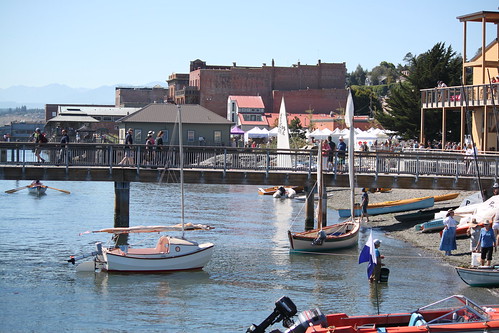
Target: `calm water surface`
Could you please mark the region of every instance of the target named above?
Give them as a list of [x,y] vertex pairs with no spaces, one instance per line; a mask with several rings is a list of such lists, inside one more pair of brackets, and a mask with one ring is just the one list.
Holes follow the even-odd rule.
[[[222,332],[244,332],[251,323],[260,324],[272,311],[276,300],[285,294],[292,299],[300,311],[318,307],[325,313],[372,314],[377,312],[376,293],[367,282],[366,264],[358,265],[358,254],[370,232],[361,233],[359,247],[328,255],[292,255],[288,253],[287,231],[289,227],[299,230],[303,227],[304,203],[292,200],[279,200],[257,194],[256,186],[186,185],[186,222],[210,224],[215,230],[188,232],[187,237],[201,242],[210,241],[216,243],[216,250],[210,263],[203,271],[153,275],[137,274],[76,273],[74,267],[66,262],[70,255],[91,252],[95,241],[108,241],[107,234],[94,234],[79,236],[80,232],[113,226],[114,204],[114,184],[110,182],[44,182],[49,186],[71,191],[70,195],[48,189],[47,194],[39,198],[31,195],[25,190],[5,195],[6,190],[26,185],[30,182],[0,181],[0,293],[0,332]],[[382,252],[386,257],[385,262],[390,269],[389,283],[379,287],[380,312],[409,311],[453,294],[464,294],[481,303],[499,304],[496,289],[471,288],[462,282],[452,268],[430,258],[423,252],[373,229],[374,236],[383,240]],[[179,190],[177,184],[149,184],[131,183],[130,225],[179,224]],[[330,220],[338,217],[335,211],[329,211]]]

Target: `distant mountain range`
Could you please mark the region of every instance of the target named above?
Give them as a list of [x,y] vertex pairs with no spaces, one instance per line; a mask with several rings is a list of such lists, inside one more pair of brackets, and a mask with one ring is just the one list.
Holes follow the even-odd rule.
[[[115,87],[133,87],[132,85],[126,84],[118,84],[111,86],[103,86],[94,89],[82,88],[72,88],[68,86],[59,84],[51,84],[46,86],[40,87],[14,86],[8,88],[0,89],[0,108],[13,108],[23,106],[30,108],[44,108],[45,104],[107,104],[114,105],[115,101]],[[151,82],[138,87],[152,87],[156,85],[167,86],[165,82]]]

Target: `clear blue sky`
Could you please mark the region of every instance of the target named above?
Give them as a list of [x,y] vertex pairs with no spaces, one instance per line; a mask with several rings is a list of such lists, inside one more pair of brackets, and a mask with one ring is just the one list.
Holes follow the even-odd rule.
[[[260,66],[275,59],[276,66],[291,66],[299,61],[303,64],[316,64],[319,58],[323,62],[345,62],[349,73],[359,65],[369,70],[384,60],[399,65],[408,52],[416,55],[427,51],[438,42],[444,42],[458,52],[462,53],[462,37],[463,25],[455,17],[484,10],[497,11],[499,2],[495,0],[419,0],[415,1],[395,0],[343,0],[297,1],[293,0],[213,1],[200,0],[180,1],[156,0],[87,0],[83,1],[53,0],[0,0],[0,88],[21,85],[38,87],[53,83],[63,84],[73,87],[95,88],[105,85],[125,84],[142,85],[155,81],[164,82],[172,72],[188,73],[190,61],[199,58],[210,64],[229,65],[235,62],[240,65]],[[467,43],[476,50],[480,45],[480,23],[468,24],[468,32],[479,37]],[[490,32],[488,42],[492,40],[496,30]]]

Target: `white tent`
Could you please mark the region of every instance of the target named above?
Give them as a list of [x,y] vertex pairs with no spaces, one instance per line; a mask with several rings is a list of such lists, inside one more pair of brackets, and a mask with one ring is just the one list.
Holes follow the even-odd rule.
[[249,130],[250,131],[245,132],[244,137],[244,141],[246,142],[251,138],[268,138],[269,134],[269,131],[266,129],[260,129],[259,127],[255,127]]
[[278,133],[278,127],[275,127],[269,131],[268,134],[271,137],[277,137]]

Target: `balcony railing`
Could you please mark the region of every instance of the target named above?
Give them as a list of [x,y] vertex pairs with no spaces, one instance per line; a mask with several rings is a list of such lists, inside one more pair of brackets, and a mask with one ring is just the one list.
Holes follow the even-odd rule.
[[499,104],[498,91],[499,83],[490,84],[463,86],[455,86],[442,88],[420,89],[422,108],[426,109],[443,108],[453,108],[481,106],[491,106]]

